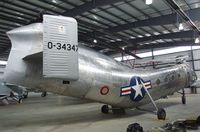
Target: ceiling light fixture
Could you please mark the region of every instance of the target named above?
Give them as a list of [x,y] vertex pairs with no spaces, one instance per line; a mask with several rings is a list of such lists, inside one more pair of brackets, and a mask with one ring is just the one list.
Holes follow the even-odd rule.
[[198,37],[195,39],[195,44],[196,44],[200,43],[200,41]]
[[120,39],[116,39],[116,41],[123,41]]
[[92,41],[95,43],[97,43],[97,40],[95,39]]
[[135,39],[135,37],[131,36],[130,35],[130,39]]
[[110,42],[115,42],[115,40],[110,40]]
[[149,5],[153,3],[153,0],[146,0],[145,3],[147,5]]
[[179,23],[179,29],[180,31],[184,29],[183,24],[181,23]]
[[52,0],[53,3],[57,3],[57,1],[56,0]]

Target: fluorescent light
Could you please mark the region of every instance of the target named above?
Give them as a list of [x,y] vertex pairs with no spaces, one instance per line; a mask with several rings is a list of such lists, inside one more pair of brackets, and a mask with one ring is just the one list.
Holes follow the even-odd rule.
[[97,40],[95,39],[92,41],[95,43],[97,43]]
[[7,63],[7,61],[0,61],[0,65],[6,65]]
[[123,41],[120,39],[116,39],[116,41]]
[[148,5],[152,4],[153,0],[146,0],[145,4],[146,3]]
[[155,35],[159,35],[161,33],[157,32],[152,33]]
[[181,23],[179,23],[179,29],[180,31],[184,29],[183,24]]
[[142,35],[138,35],[137,37],[142,38],[143,36]]
[[148,37],[152,35],[148,33],[144,35]]
[[131,36],[130,35],[130,39],[135,39],[135,37]]
[[196,38],[195,41],[196,44],[200,42],[199,38]]
[[52,0],[53,3],[57,3],[57,1],[56,0]]

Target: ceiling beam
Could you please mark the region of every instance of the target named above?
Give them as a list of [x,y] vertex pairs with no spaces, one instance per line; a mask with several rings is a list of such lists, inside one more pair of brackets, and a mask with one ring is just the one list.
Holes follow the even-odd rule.
[[4,33],[0,31],[0,36],[3,37],[9,37],[5,34],[7,33],[5,31]]
[[175,11],[183,20],[189,24],[191,28],[198,32],[198,34],[200,34],[200,30],[199,29],[196,25],[191,19],[185,12],[186,11],[182,11],[184,10],[173,0],[167,0],[165,1],[172,9],[176,10]]
[[9,26],[5,25],[1,25],[0,23],[0,29],[10,30],[14,28],[14,27]]
[[67,11],[63,13],[63,15],[70,16],[76,16],[88,11],[92,10],[92,9],[107,5],[113,4],[119,2],[123,0],[93,0],[89,2],[87,2],[73,9],[69,10],[67,10]]
[[17,14],[16,12],[11,12],[4,9],[5,10],[1,10],[2,13],[16,16],[17,17],[22,17],[26,19],[32,19],[33,17],[28,16],[30,17],[28,17],[24,15]]
[[[179,23],[183,21],[184,20],[179,19],[177,22],[177,17],[178,17],[176,13],[174,13],[172,14],[164,15],[160,16],[147,19],[143,20],[141,20],[125,24],[124,24],[117,26],[108,28],[108,30],[113,32],[117,32],[133,28],[138,28],[148,26],[154,26],[161,25],[174,24],[178,23],[179,20]],[[194,9],[189,10],[188,9],[187,14],[190,16],[191,20],[195,21],[200,20],[199,14],[200,10],[200,8],[196,8]]]
[[1,37],[0,35],[0,41],[3,40],[9,41],[8,37]]
[[15,25],[17,24],[7,21],[0,21],[0,25],[8,26],[11,27],[15,28],[21,26],[19,25]]
[[38,8],[45,9],[43,10],[49,11],[53,13],[59,14],[62,12],[57,11],[50,7],[52,6],[49,6],[48,8],[40,4],[33,2],[35,1],[25,0],[21,0],[19,1],[27,4],[28,4],[32,6],[34,6]]
[[21,9],[16,9],[15,7],[11,6],[6,6],[10,4],[5,4],[2,2],[1,4],[0,2],[1,9],[6,9],[12,11],[16,12],[14,13],[19,13],[32,17],[37,17],[36,12],[35,13],[33,9],[33,14],[28,12]]
[[184,38],[195,38],[195,34],[193,30],[189,30],[189,31],[176,32],[165,34],[156,35],[152,36],[139,38],[133,39],[130,40],[130,43],[137,44],[135,43],[145,42],[157,40],[162,39],[169,39]]
[[9,40],[0,40],[0,43],[10,43]]
[[20,19],[16,17],[13,17],[2,14],[0,14],[0,18],[4,20],[10,21],[22,24],[26,24],[29,22],[26,20]]
[[139,45],[136,47],[127,47],[128,50],[135,50],[148,49],[157,48],[168,47],[183,46],[192,46],[190,45],[195,46],[200,46],[200,45],[195,44],[194,41],[190,40],[191,41],[183,41],[173,42],[161,43],[153,44],[143,45]]
[[102,41],[99,39],[98,38],[98,43],[95,44],[95,43],[85,41],[85,39],[88,40],[85,38],[90,38],[86,36],[88,35],[83,35],[84,39],[83,41],[92,45],[94,45],[98,46],[99,45],[104,48],[107,48],[115,50],[117,52],[125,53],[134,57],[138,59],[142,59],[141,58],[127,50],[126,49],[124,50],[119,47],[115,45],[112,45],[112,46],[108,43],[106,43]]

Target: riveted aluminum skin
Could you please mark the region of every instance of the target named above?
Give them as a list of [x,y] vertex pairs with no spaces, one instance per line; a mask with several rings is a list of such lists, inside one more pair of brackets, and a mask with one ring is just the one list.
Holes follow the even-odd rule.
[[[190,67],[186,64],[181,64],[167,68],[149,71],[141,71],[135,70],[116,61],[102,54],[96,52],[90,49],[80,46],[78,51],[79,53],[78,59],[79,63],[79,79],[76,81],[72,81],[68,84],[63,84],[63,79],[53,79],[43,78],[42,73],[42,37],[43,27],[41,23],[37,23],[9,31],[8,35],[12,43],[12,47],[7,66],[5,72],[4,78],[6,82],[12,83],[28,87],[42,89],[51,92],[63,95],[89,99],[114,106],[127,108],[139,106],[150,102],[149,97],[146,95],[141,101],[137,102],[132,101],[129,96],[120,96],[121,87],[130,84],[130,80],[133,76],[137,76],[141,77],[145,81],[151,80],[152,87],[149,91],[152,96],[155,101],[160,98],[173,93],[183,88],[188,86],[192,84],[193,78],[193,72]],[[105,86],[109,88],[109,92],[105,95],[101,93],[101,88]],[[26,60],[26,56],[29,55]],[[30,55],[32,52],[33,56]]]

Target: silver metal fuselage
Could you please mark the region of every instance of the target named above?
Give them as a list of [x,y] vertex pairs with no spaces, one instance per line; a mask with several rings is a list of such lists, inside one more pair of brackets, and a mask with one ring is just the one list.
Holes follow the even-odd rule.
[[[192,76],[193,72],[187,64],[180,64],[172,67],[154,70],[148,71],[141,71],[135,70],[116,61],[104,55],[87,48],[79,46],[79,79],[76,81],[72,81],[68,84],[63,84],[63,79],[52,79],[44,78],[42,74],[42,58],[40,55],[30,60],[23,60],[20,52],[19,55],[12,47],[11,51],[6,69],[5,71],[4,78],[6,82],[33,88],[37,88],[58,94],[75,97],[88,99],[107,104],[114,106],[119,107],[129,108],[139,106],[150,102],[149,96],[145,95],[144,99],[138,102],[132,101],[129,96],[120,96],[120,91],[122,86],[126,86],[130,84],[130,79],[134,76],[138,76],[146,81],[150,80],[152,87],[149,91],[155,101],[160,98],[173,93],[189,85],[192,81]],[[103,86],[107,86],[109,90],[108,94],[104,95],[101,94],[100,90]]]

